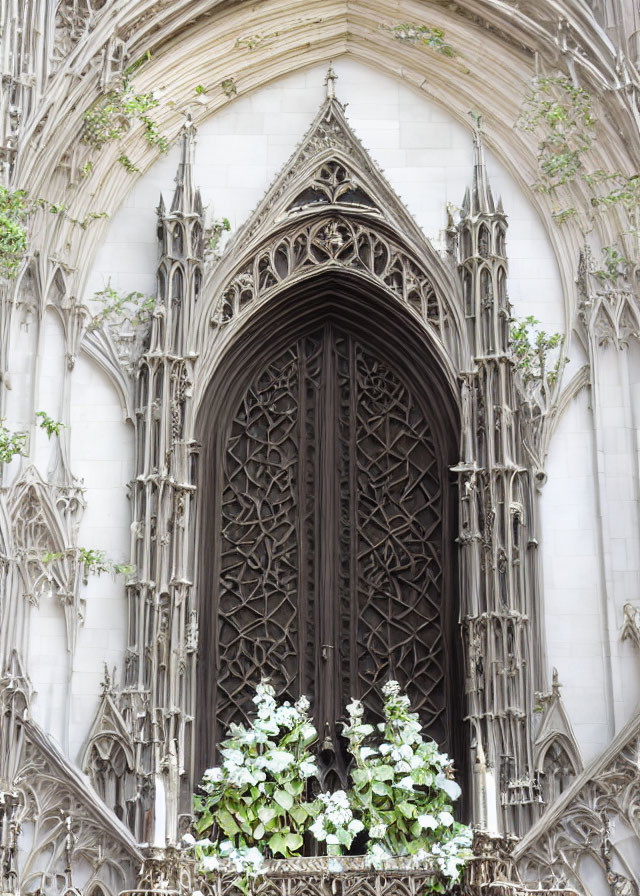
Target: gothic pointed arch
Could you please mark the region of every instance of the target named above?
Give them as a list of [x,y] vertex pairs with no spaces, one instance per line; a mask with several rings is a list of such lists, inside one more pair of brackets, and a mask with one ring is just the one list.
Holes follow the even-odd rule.
[[211,762],[209,752],[229,722],[241,720],[250,707],[253,688],[262,674],[270,675],[281,694],[294,698],[305,692],[312,700],[328,767],[344,773],[339,743],[340,720],[350,696],[360,696],[373,714],[379,710],[379,688],[390,677],[398,677],[407,688],[430,734],[462,762],[461,641],[457,632],[456,579],[453,561],[457,506],[448,471],[458,454],[458,403],[431,347],[429,333],[393,293],[349,271],[319,271],[280,292],[240,326],[220,357],[199,417],[202,501],[200,539],[213,549],[201,553],[201,594],[199,660],[198,766]]
[[466,361],[469,352],[461,314],[460,283],[452,268],[431,245],[348,124],[342,106],[334,96],[327,97],[304,138],[247,222],[235,234],[218,263],[211,269],[203,285],[198,342],[204,346],[201,384],[195,397],[197,404],[214,368],[217,349],[231,338],[230,334],[239,321],[286,286],[305,278],[309,273],[337,269],[354,274],[387,291],[416,315],[431,332],[442,360],[454,379],[456,367]]

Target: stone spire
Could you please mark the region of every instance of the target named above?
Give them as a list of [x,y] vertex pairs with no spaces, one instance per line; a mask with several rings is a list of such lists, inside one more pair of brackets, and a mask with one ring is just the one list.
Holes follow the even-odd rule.
[[176,180],[176,187],[170,213],[180,213],[184,215],[197,214],[202,214],[202,204],[199,190],[194,185],[194,161],[197,130],[189,114],[187,114],[185,123],[181,129],[180,136],[181,155]]
[[474,149],[474,171],[471,189],[467,189],[463,203],[463,214],[474,216],[480,214],[492,215],[497,211],[490,186],[485,162],[481,123],[481,115],[474,118],[475,124],[473,137]]

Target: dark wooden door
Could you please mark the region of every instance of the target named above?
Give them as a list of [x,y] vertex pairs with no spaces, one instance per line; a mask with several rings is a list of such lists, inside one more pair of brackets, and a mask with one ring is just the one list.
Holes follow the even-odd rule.
[[412,387],[354,337],[331,323],[299,340],[277,354],[253,379],[228,425],[218,466],[219,497],[214,594],[215,711],[219,738],[230,721],[240,721],[252,710],[251,695],[261,676],[269,676],[279,693],[293,699],[303,692],[310,698],[321,738],[337,747],[337,724],[350,697],[360,697],[373,714],[380,713],[380,688],[389,677],[401,680],[432,736],[442,743],[446,738],[444,653],[441,608],[443,573],[442,474],[427,420]]

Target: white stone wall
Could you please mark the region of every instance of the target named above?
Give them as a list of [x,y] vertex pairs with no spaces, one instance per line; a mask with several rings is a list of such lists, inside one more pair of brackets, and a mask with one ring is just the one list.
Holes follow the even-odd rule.
[[[542,496],[542,545],[549,669],[558,666],[565,701],[586,759],[592,757],[611,737],[607,635],[603,623],[602,571],[592,418],[586,390],[570,405],[553,438],[548,465],[549,479]],[[459,206],[472,175],[471,128],[413,90],[354,61],[337,60],[337,95],[346,105],[351,124],[427,236],[439,242],[448,202]],[[234,230],[245,220],[305,132],[324,97],[324,67],[312,67],[232,102],[200,127],[195,175],[211,217],[228,217]],[[64,698],[68,676],[60,608],[43,604],[33,613],[30,671],[39,694],[34,704],[35,715],[75,758],[87,733],[97,703],[104,662],[121,667],[125,643],[126,611],[123,582],[104,577],[92,580],[86,590],[87,611],[71,675],[71,699]],[[125,424],[116,391],[94,362],[82,356],[73,370],[71,459],[73,471],[85,480],[87,505],[78,543],[103,549],[116,561],[127,559],[130,521],[125,487],[133,472],[131,425]],[[119,212],[113,216],[107,235],[95,259],[82,300],[87,301],[109,282],[119,291],[154,292],[157,249],[155,240],[156,208],[161,190],[170,203],[178,155],[175,146],[135,183]],[[495,195],[501,194],[509,221],[510,296],[517,316],[535,315],[548,331],[565,330],[560,278],[551,245],[529,200],[501,165],[489,155],[489,171]],[[44,390],[54,407],[61,371],[61,340],[48,333],[40,371]],[[577,343],[571,348],[573,370],[585,361]]]

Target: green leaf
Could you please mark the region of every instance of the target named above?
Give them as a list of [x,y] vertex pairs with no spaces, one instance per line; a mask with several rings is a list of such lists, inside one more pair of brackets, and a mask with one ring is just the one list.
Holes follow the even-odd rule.
[[276,817],[277,812],[274,808],[262,806],[263,807],[258,808],[257,814],[261,821],[266,825]]
[[354,769],[351,774],[352,779],[355,785],[359,787],[364,787],[370,782],[371,778],[371,773],[369,769]]
[[285,842],[286,849],[290,852],[294,852],[302,848],[303,842],[303,838],[300,834],[296,833],[287,833],[284,838]]
[[394,770],[391,766],[387,765],[380,765],[374,769],[374,776],[378,781],[382,781],[393,780],[395,776]]
[[240,828],[228,810],[220,809],[217,813],[216,820],[221,828],[228,837],[233,838],[236,834],[240,833]]
[[196,820],[195,825],[196,830],[199,835],[203,833],[210,828],[213,824],[213,818],[211,813],[207,810],[201,817]]
[[393,788],[389,785],[381,781],[374,781],[372,785],[372,791],[376,794],[380,796],[385,796],[393,797]]
[[286,810],[290,810],[293,805],[294,801],[292,795],[285,790],[277,790],[274,795],[275,800],[282,808]]
[[278,832],[271,835],[268,841],[269,848],[273,855],[279,855],[286,856],[286,841],[284,835]]
[[306,807],[301,805],[297,806],[293,806],[289,811],[290,816],[292,817],[297,824],[303,824],[308,817],[309,813]]
[[261,840],[265,833],[265,827],[260,821],[257,826],[253,829],[253,833],[252,835],[255,840]]
[[287,792],[294,796],[300,795],[304,791],[305,782],[300,779],[296,779],[298,780],[287,781],[284,786]]
[[416,807],[407,801],[403,801],[398,803],[396,807],[398,811],[402,813],[406,818],[410,819],[414,816]]

